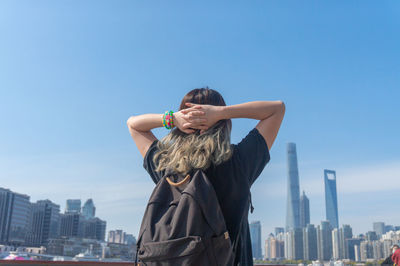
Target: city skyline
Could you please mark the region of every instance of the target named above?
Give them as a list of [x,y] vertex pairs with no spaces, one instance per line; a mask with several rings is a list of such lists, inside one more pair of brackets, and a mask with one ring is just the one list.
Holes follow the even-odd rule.
[[[310,201],[310,223],[317,224],[326,219],[323,176],[323,169],[336,169],[339,223],[355,225],[354,233],[367,232],[373,222],[380,221],[393,224],[400,220],[400,214],[392,211],[392,195],[399,190],[400,151],[398,113],[400,58],[398,28],[400,3],[377,4],[368,0],[356,5],[344,2],[324,2],[311,4],[257,1],[250,3],[232,3],[227,5],[210,1],[179,3],[122,2],[118,4],[102,1],[88,1],[71,5],[56,1],[19,3],[5,0],[0,2],[0,18],[5,42],[0,42],[0,183],[2,187],[30,195],[32,201],[50,199],[64,210],[67,199],[93,199],[96,203],[96,215],[105,219],[110,227],[137,234],[146,204],[154,185],[143,167],[143,160],[126,128],[126,120],[132,115],[143,113],[161,113],[167,110],[177,110],[180,100],[187,91],[196,87],[208,86],[221,92],[228,105],[257,100],[284,100],[286,107],[286,114],[279,133],[270,152],[271,160],[251,189],[254,211],[248,219],[261,221],[263,240],[278,226],[285,226],[286,206],[286,142],[297,143],[299,174],[301,178],[300,191],[305,191]],[[233,118],[232,143],[237,143],[256,125],[256,121]],[[158,138],[164,136],[168,131],[160,129],[153,131]]]

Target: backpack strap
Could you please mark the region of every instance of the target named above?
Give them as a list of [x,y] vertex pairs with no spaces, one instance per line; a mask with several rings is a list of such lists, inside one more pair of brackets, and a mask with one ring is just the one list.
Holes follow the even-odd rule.
[[176,187],[180,186],[186,183],[191,177],[188,173],[184,179],[179,182],[176,182],[176,183],[172,181],[169,177],[166,177],[166,181],[170,184],[169,185]]

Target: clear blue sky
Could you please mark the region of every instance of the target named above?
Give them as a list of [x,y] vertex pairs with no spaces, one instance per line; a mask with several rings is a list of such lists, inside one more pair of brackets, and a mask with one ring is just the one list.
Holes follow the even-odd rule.
[[[146,203],[153,185],[142,167],[142,160],[127,130],[126,121],[130,115],[177,109],[184,94],[195,87],[208,86],[220,91],[229,105],[252,100],[283,100],[286,105],[286,115],[279,135],[271,151],[271,161],[253,188],[255,211],[249,219],[262,221],[264,238],[276,226],[284,226],[286,201],[286,142],[297,143],[301,191],[305,190],[311,202],[311,222],[316,224],[325,219],[323,188],[323,168],[337,170],[339,210],[339,224],[350,223],[357,234],[372,229],[372,221],[383,221],[389,224],[399,224],[398,198],[400,187],[400,115],[399,111],[400,83],[400,3],[395,1],[119,1],[0,1],[0,186],[30,195],[33,201],[48,198],[64,207],[67,198],[93,198],[98,216],[108,222],[108,230],[120,228],[136,235]],[[240,141],[257,121],[235,120],[232,136],[233,142]],[[166,130],[156,130],[157,136],[163,136]]]

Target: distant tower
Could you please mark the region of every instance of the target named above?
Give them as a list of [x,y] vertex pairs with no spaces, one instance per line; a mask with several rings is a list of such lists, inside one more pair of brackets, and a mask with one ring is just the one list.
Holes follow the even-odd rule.
[[280,227],[276,227],[274,228],[275,234],[275,236],[278,236],[278,234],[283,233],[284,233],[284,228]]
[[318,246],[317,237],[317,233],[316,229],[313,224],[307,224],[307,225],[303,230],[303,238],[304,258],[306,260],[317,260],[318,258],[318,252],[317,244]]
[[85,203],[83,207],[82,208],[82,214],[86,219],[90,219],[95,217],[95,212],[96,208],[95,207],[92,199],[88,199]]
[[385,223],[383,222],[374,222],[373,225],[373,231],[375,231],[378,236],[381,236],[386,233],[385,230]]
[[300,216],[299,212],[300,208],[299,204],[300,200],[299,181],[298,166],[297,162],[296,143],[287,143],[287,166],[288,170],[287,197],[287,204],[286,227],[286,231],[296,228],[300,228]]
[[320,234],[320,245],[321,253],[320,253],[322,261],[329,261],[332,257],[332,229],[330,224],[329,221],[321,221]]
[[326,213],[326,219],[329,221],[332,228],[339,228],[338,209],[337,200],[336,179],[336,172],[332,170],[329,170],[325,169],[324,172],[325,191]]
[[304,228],[310,223],[310,215],[309,200],[304,191],[301,197],[300,198],[300,225],[303,229]]
[[65,213],[80,213],[81,209],[81,200],[79,199],[68,199],[66,202],[66,206]]
[[261,225],[260,221],[256,221],[251,223],[250,224],[250,231],[252,250],[253,254],[253,258],[258,259],[262,259],[261,242]]

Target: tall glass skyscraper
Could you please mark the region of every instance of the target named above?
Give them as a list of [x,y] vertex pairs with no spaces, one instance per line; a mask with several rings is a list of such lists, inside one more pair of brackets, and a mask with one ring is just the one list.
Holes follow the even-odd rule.
[[329,221],[332,228],[339,228],[338,212],[337,201],[336,178],[336,172],[332,170],[329,170],[325,169],[324,172],[325,193],[326,211],[326,219]]
[[287,143],[287,162],[288,176],[287,181],[288,179],[287,186],[287,204],[286,227],[286,231],[296,228],[300,228],[300,200],[299,179],[298,168],[296,147],[296,143]]
[[262,259],[261,242],[261,225],[260,221],[255,221],[250,223],[250,230],[251,242],[252,248],[253,258],[258,259]]

